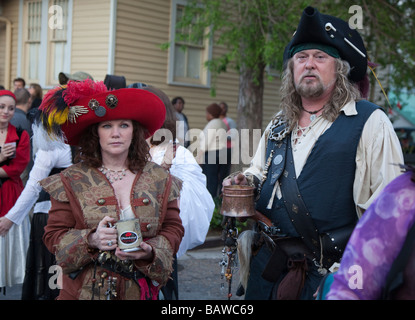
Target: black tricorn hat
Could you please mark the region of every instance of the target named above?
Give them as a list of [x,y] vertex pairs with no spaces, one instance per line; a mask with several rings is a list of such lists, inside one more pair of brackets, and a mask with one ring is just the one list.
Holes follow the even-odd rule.
[[348,61],[351,67],[351,71],[349,78],[352,82],[357,82],[363,79],[367,70],[367,53],[362,39],[360,35],[356,30],[351,28],[347,22],[333,16],[322,14],[315,8],[309,6],[304,10],[297,29],[292,39],[285,49],[284,54],[284,67],[289,59],[293,56],[292,52],[298,45],[311,43],[334,47],[338,52],[342,60]]

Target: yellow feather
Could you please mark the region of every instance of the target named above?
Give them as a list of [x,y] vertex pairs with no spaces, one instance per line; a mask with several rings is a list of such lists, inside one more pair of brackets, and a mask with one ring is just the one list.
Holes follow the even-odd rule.
[[68,118],[69,108],[64,109],[66,110],[60,111],[54,110],[49,114],[48,119],[49,126],[56,125],[61,125],[67,122]]
[[387,95],[383,87],[376,74],[374,70],[375,69],[370,66],[368,66],[371,71],[373,74],[379,85],[390,108],[391,110],[392,108],[392,107],[389,100]]

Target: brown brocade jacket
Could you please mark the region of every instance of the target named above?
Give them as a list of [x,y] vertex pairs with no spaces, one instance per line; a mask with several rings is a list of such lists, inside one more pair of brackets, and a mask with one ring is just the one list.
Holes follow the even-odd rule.
[[[62,287],[58,299],[91,299],[93,286],[97,290],[96,282],[101,282],[100,275],[105,271],[99,267],[93,267],[99,251],[89,247],[87,239],[89,234],[95,231],[98,224],[106,215],[119,220],[120,209],[117,203],[112,185],[101,172],[94,168],[88,167],[81,162],[66,169],[59,174],[51,176],[41,181],[41,185],[51,196],[52,207],[49,213],[48,223],[45,228],[44,241],[48,249],[56,255],[57,262],[63,269]],[[159,287],[163,286],[167,281],[172,271],[173,256],[178,250],[184,231],[179,214],[179,209],[177,199],[180,193],[181,181],[153,162],[149,162],[134,181],[131,196],[131,205],[135,215],[140,220],[143,239],[153,248],[154,256],[153,261],[135,260],[133,266]],[[117,299],[140,299],[140,287],[131,280],[112,274],[117,277]],[[77,270],[82,270],[74,280],[67,275]],[[101,281],[104,286],[94,298],[101,296],[106,289],[105,285],[106,281]]]

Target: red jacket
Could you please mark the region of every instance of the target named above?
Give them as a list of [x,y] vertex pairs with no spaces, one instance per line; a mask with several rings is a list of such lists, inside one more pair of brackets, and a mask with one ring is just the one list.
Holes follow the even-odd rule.
[[[64,274],[62,287],[58,299],[66,300],[71,299],[91,299],[95,281],[94,275],[99,279],[104,271],[112,276],[116,276],[119,280],[117,285],[118,299],[140,299],[142,293],[141,289],[129,280],[98,267],[93,267],[99,252],[89,247],[87,239],[89,234],[95,230],[100,220],[107,215],[118,220],[120,211],[112,187],[103,174],[96,169],[78,163],[66,169],[59,174],[51,176],[41,181],[41,185],[51,196],[52,207],[49,213],[48,221],[43,239],[47,248],[56,255],[57,262],[62,268]],[[181,187],[181,181],[171,175],[161,167],[150,162],[146,166],[141,174],[138,174],[133,184],[133,191],[131,195],[131,205],[135,215],[140,219],[142,235],[146,242],[153,247],[154,257],[153,261],[135,260],[134,265],[135,269],[141,272],[159,288],[166,283],[172,271],[173,256],[178,250],[184,231],[179,214],[179,208],[177,202]],[[79,270],[83,270],[73,281],[67,274]],[[106,280],[100,294],[106,291]],[[100,295],[96,293],[95,298]]]
[[30,141],[29,134],[23,129],[20,139],[14,126],[9,123],[5,143],[13,142],[17,142],[16,157],[10,160],[7,165],[7,161],[0,164],[1,168],[6,172],[9,178],[5,179],[0,187],[0,217],[4,216],[14,205],[24,188],[20,175],[23,173],[30,160]]

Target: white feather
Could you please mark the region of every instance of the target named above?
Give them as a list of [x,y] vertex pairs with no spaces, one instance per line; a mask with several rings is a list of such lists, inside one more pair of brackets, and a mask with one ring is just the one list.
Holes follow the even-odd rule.
[[37,150],[40,149],[47,151],[52,150],[63,148],[65,144],[63,140],[58,138],[53,138],[50,136],[48,134],[41,124],[37,124],[36,123],[32,124],[32,129],[33,133],[32,140],[33,154],[35,155]]

